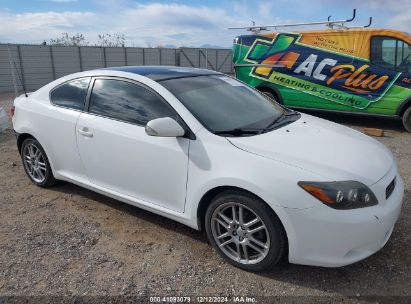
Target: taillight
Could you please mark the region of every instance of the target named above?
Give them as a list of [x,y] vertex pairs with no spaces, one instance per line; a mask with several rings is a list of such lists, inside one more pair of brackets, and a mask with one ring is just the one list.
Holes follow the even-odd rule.
[[12,118],[13,118],[13,117],[15,113],[15,106],[12,106],[10,110],[10,114]]

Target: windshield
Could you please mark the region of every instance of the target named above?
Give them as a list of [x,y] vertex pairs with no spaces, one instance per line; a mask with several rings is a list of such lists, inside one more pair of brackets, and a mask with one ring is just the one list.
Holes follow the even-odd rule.
[[172,79],[161,81],[161,84],[177,97],[196,118],[210,131],[217,134],[221,134],[231,130],[253,130],[264,129],[271,126],[286,113],[284,109],[276,103],[263,95],[257,91],[238,81],[233,78],[223,75],[210,75],[206,76],[202,76]]

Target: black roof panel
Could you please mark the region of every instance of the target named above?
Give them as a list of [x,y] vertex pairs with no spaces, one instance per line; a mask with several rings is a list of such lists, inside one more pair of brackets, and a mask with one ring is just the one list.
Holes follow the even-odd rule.
[[148,77],[153,80],[157,81],[176,78],[188,77],[206,75],[211,75],[222,74],[211,70],[192,68],[185,67],[167,66],[125,66],[123,67],[111,67],[105,69],[127,72],[137,74]]

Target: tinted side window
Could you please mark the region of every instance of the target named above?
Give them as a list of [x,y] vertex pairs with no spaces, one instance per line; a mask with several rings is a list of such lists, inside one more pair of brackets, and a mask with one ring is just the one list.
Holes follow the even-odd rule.
[[92,93],[90,99],[90,106],[89,111],[92,113],[140,125],[144,125],[149,121],[156,118],[166,117],[177,118],[176,114],[169,105],[164,102],[159,96],[142,86],[125,81],[108,79],[97,79],[94,84]]
[[66,83],[56,88],[51,92],[50,97],[53,104],[74,109],[79,110],[83,110],[87,93],[88,86],[91,78],[83,78],[81,79],[77,79]]
[[403,72],[406,72],[411,73],[411,46],[403,41],[399,41],[397,48],[397,65],[399,70]]
[[390,65],[395,66],[396,64],[396,51],[395,53],[397,41],[393,39],[383,39],[382,42],[382,60]]
[[371,62],[379,66],[390,69],[403,72],[410,72],[410,63],[409,59],[410,49],[410,45],[400,40],[394,38],[388,37],[373,37],[371,41]]

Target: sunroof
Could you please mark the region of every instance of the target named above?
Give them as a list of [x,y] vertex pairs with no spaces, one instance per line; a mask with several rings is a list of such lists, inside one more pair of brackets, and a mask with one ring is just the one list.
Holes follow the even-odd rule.
[[188,67],[164,66],[125,66],[123,67],[111,67],[106,69],[127,72],[142,75],[157,81],[158,80],[162,80],[175,78],[197,76],[202,75],[221,74],[211,70],[192,68]]

